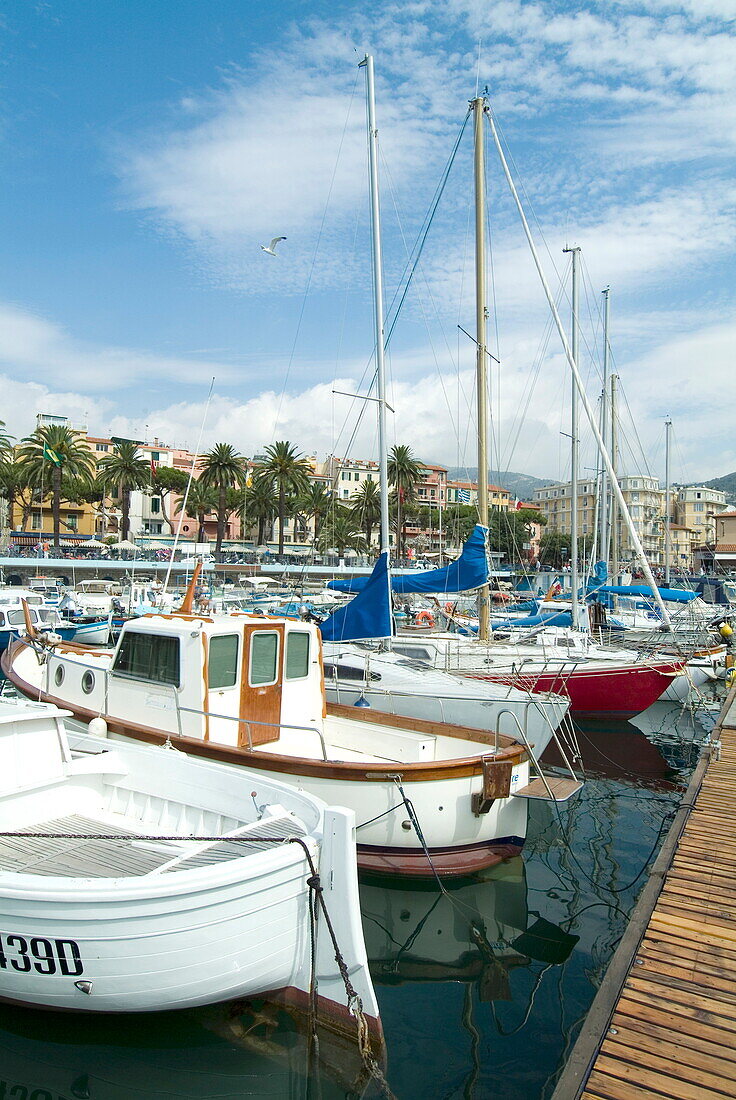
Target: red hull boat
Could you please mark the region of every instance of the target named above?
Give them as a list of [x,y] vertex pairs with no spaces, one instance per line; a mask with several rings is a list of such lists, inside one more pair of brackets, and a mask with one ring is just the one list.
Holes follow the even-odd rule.
[[563,668],[530,676],[494,674],[467,672],[462,674],[473,678],[496,681],[539,692],[553,692],[568,696],[571,703],[571,712],[576,715],[594,717],[604,712],[624,719],[640,713],[656,702],[671,683],[673,678],[681,673],[686,661],[678,659],[664,662],[620,665],[600,663],[594,669],[572,665],[568,671]]

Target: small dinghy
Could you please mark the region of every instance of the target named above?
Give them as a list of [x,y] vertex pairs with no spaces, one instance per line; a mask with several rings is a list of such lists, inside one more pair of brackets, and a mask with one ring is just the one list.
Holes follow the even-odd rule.
[[[0,998],[26,1006],[98,1012],[135,1012],[179,1009],[258,995],[307,1010],[314,980],[320,1019],[354,1035],[356,1013],[376,1036],[380,1035],[377,1007],[368,972],[358,903],[353,814],[263,776],[196,760],[169,748],[113,743],[92,734],[67,731],[64,712],[52,705],[0,699]],[[351,1009],[335,955],[349,974]]]

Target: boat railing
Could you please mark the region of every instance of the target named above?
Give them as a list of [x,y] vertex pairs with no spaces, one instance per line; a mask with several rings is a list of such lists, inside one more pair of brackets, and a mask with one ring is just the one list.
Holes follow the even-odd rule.
[[[178,715],[185,712],[194,714],[208,719],[213,718],[231,721],[245,727],[248,740],[248,747],[252,752],[254,748],[252,737],[252,726],[300,732],[305,732],[315,735],[319,738],[323,760],[328,761],[328,756],[324,736],[319,727],[288,724],[280,722],[275,723],[261,720],[254,721],[243,718],[200,709],[181,706],[177,695],[175,701]],[[181,721],[178,717],[179,728],[181,732]]]

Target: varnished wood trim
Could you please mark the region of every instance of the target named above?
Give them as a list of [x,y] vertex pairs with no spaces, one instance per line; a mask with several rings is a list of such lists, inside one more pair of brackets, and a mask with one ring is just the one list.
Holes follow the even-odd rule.
[[203,697],[204,723],[205,721],[204,734],[204,741],[210,741],[209,701],[209,688],[208,681],[209,677],[208,673],[209,667],[209,641],[203,632],[200,636],[203,653],[202,661]]
[[501,754],[504,750],[519,751],[519,742],[508,735],[447,723],[437,722],[433,720],[395,715],[372,708],[361,708],[356,714],[356,708],[351,705],[328,702],[327,707],[327,715],[352,719],[385,727],[408,729],[431,736],[443,736],[474,741],[493,746],[497,743]]

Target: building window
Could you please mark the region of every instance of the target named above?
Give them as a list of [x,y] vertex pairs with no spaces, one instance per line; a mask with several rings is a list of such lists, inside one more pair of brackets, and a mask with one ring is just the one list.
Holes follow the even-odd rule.
[[96,452],[108,452],[109,448],[108,444],[98,443],[95,446]]
[[694,512],[702,513],[704,510],[704,502],[695,502],[693,508]]
[[78,523],[78,518],[76,514],[72,513],[68,513],[66,517],[66,525],[68,529],[72,531],[76,531]]
[[160,498],[152,497],[151,500],[151,510],[152,514],[156,514],[160,513],[161,505]]
[[41,512],[36,510],[31,512],[30,523],[31,529],[36,530],[41,530],[42,526]]

